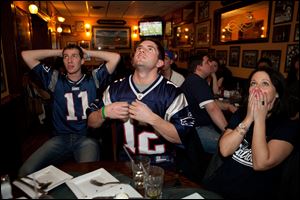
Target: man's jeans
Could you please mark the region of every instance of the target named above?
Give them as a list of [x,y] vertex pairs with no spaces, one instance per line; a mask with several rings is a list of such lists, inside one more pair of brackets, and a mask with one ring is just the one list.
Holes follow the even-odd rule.
[[63,135],[55,136],[47,141],[28,158],[22,166],[19,172],[20,177],[27,175],[50,165],[59,164],[63,162],[68,158],[72,156],[78,162],[89,162],[98,161],[100,157],[99,145],[97,141],[93,139],[88,137],[75,134],[69,134],[67,135]]
[[220,137],[220,133],[218,133],[216,129],[212,126],[202,126],[200,127],[196,127],[196,130],[199,137],[202,145],[205,152],[212,154],[214,154],[216,151],[217,153],[218,145],[218,141]]

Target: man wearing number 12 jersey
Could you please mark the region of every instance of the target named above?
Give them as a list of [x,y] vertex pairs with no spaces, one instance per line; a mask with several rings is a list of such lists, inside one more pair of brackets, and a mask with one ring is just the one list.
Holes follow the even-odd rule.
[[128,77],[116,81],[109,86],[104,93],[102,99],[91,104],[87,111],[88,119],[88,125],[95,128],[101,126],[105,119],[112,119],[116,122],[117,130],[117,146],[118,158],[121,160],[128,159],[123,150],[123,144],[132,155],[148,155],[153,163],[168,167],[173,165],[175,145],[181,145],[189,131],[193,126],[194,120],[188,108],[188,104],[184,95],[174,84],[163,77],[157,72],[164,65],[164,50],[160,43],[153,40],[144,40],[138,45],[133,59],[134,73]]
[[[61,50],[29,50],[21,52],[24,60],[29,67],[39,78],[42,82],[44,89],[46,89],[52,94],[52,121],[54,129],[54,137],[45,142],[42,146],[29,157],[22,166],[19,171],[19,176],[24,176],[49,165],[54,165],[63,162],[67,158],[72,157],[78,162],[90,162],[99,160],[100,155],[98,142],[91,138],[87,137],[87,121],[86,110],[89,104],[93,102],[97,96],[97,89],[106,87],[110,83],[111,75],[115,69],[120,58],[119,54],[110,52],[85,50],[76,45],[70,45]],[[85,60],[83,56],[90,57],[95,57],[105,60],[104,64],[93,70],[91,74],[87,74],[82,71],[82,66]],[[46,57],[62,56],[66,74],[63,74],[40,61]]]

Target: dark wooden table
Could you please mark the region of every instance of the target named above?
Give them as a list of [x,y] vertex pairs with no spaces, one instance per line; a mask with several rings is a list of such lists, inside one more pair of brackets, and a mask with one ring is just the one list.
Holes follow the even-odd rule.
[[[83,163],[77,163],[71,162],[65,163],[56,167],[65,172],[75,177],[91,172],[100,168],[104,168],[106,170],[122,182],[126,179],[126,181],[131,180],[132,174],[130,162],[99,161],[101,162]],[[206,198],[210,198],[217,199],[222,197],[212,192],[206,190],[200,185],[188,179],[182,175],[170,170],[165,170],[163,196],[163,198],[181,198],[191,194],[197,192],[201,195]],[[48,194],[57,199],[76,199],[76,197],[66,184],[63,184],[51,190]],[[13,191],[14,197],[26,196],[22,191],[13,185]]]

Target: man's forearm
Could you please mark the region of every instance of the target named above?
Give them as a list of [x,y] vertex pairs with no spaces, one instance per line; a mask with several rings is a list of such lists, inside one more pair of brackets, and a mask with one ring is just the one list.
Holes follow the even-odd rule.
[[41,60],[48,57],[62,56],[62,50],[54,50],[45,49],[41,50],[30,50],[22,51],[22,57],[25,62],[29,67],[31,69],[37,65],[40,61]]

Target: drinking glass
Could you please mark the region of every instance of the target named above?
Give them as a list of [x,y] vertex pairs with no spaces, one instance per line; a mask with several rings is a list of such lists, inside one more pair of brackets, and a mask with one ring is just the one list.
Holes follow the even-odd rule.
[[133,179],[134,183],[134,187],[138,190],[144,189],[144,176],[146,171],[146,174],[149,169],[150,165],[150,158],[146,156],[139,155],[134,157],[132,162],[131,163],[132,167]]
[[162,197],[162,191],[164,180],[164,169],[160,167],[156,166],[150,166],[147,176],[145,176],[145,183],[144,181],[145,187],[145,198],[148,199],[161,199]]

